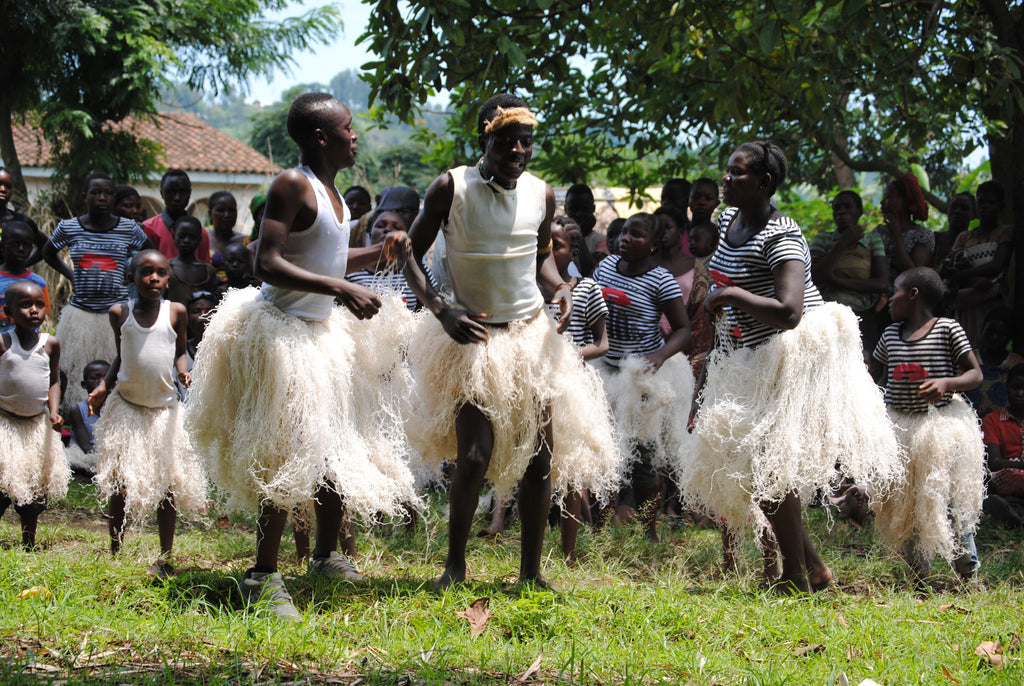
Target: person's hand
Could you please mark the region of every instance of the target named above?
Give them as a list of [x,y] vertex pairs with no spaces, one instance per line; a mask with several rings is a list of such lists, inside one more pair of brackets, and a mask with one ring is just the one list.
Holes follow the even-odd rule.
[[573,309],[572,296],[572,287],[567,283],[561,283],[555,290],[552,298],[550,302],[559,306],[560,316],[558,322],[558,333],[564,332],[570,321]]
[[360,320],[371,318],[379,312],[381,305],[380,299],[369,289],[361,285],[342,280],[340,284],[336,298],[336,302],[345,307]]
[[406,232],[402,231],[393,231],[384,238],[383,256],[385,260],[398,266],[403,266],[412,253],[412,245],[411,240]]
[[705,298],[704,306],[705,310],[711,314],[716,314],[726,306],[730,304],[730,298],[732,286],[726,286],[712,289]]
[[50,423],[53,429],[59,431],[63,426],[64,421],[62,416],[57,412],[51,412],[49,416]]
[[191,374],[188,372],[180,372],[180,370],[177,374],[177,378],[180,384],[185,388],[189,388],[191,384]]
[[666,360],[660,350],[648,354],[645,356],[647,364],[646,372],[653,374],[660,370]]
[[108,395],[108,391],[104,379],[99,384],[89,395],[87,401],[90,416],[94,416],[98,414],[104,403]]
[[486,313],[473,313],[457,308],[447,307],[440,312],[438,318],[447,334],[458,343],[465,344],[486,342],[488,337],[487,329],[478,320],[486,318]]
[[920,397],[930,404],[934,404],[940,401],[949,390],[949,378],[929,378],[920,384],[918,392],[919,397]]

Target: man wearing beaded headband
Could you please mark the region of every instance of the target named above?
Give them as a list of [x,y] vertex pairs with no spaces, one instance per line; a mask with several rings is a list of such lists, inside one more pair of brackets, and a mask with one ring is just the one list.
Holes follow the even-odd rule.
[[[484,155],[475,166],[457,167],[436,178],[427,191],[423,207],[410,230],[416,259],[408,261],[405,275],[422,303],[436,317],[425,322],[410,347],[410,359],[417,377],[417,393],[408,437],[423,460],[453,460],[448,555],[438,589],[463,581],[466,574],[465,548],[483,481],[488,476],[498,498],[509,496],[518,485],[522,527],[520,581],[546,585],[540,574],[541,547],[552,491],[559,497],[585,487],[601,492],[611,490],[617,480],[617,463],[608,410],[598,379],[559,333],[571,317],[571,289],[560,277],[552,259],[550,226],[556,204],[551,186],[525,171],[532,153],[535,118],[522,99],[502,93],[484,103],[478,119],[479,144]],[[443,230],[453,302],[443,300],[423,277],[417,263]],[[558,327],[545,312],[542,288],[561,311]]]

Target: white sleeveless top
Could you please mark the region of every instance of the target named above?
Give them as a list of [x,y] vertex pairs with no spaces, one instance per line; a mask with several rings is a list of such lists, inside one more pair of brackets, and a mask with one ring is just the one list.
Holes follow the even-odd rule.
[[116,390],[127,402],[149,408],[167,408],[178,402],[174,365],[177,335],[170,321],[170,301],[161,301],[159,313],[153,326],[143,328],[136,320],[132,311],[134,302],[128,301],[128,316],[121,328],[120,366],[117,378]]
[[34,417],[47,411],[50,369],[50,359],[45,350],[45,345],[49,335],[41,332],[38,342],[30,351],[22,347],[15,331],[10,332],[11,346],[0,358],[0,409],[21,417]]
[[[283,257],[292,264],[319,275],[345,278],[349,245],[349,231],[350,211],[342,198],[344,221],[339,222],[333,209],[329,192],[323,184],[308,167],[304,165],[296,168],[305,175],[314,191],[317,201],[317,218],[310,227],[300,232],[289,232]],[[318,321],[326,319],[330,316],[335,300],[333,296],[288,289],[263,283],[260,297],[284,312],[305,320]]]
[[543,308],[543,298],[536,282],[538,230],[546,215],[546,183],[525,171],[513,189],[505,189],[482,178],[478,168],[463,166],[449,171],[453,180],[453,202],[444,231],[448,275],[456,304],[471,311],[487,313],[486,323],[506,323],[530,318]]

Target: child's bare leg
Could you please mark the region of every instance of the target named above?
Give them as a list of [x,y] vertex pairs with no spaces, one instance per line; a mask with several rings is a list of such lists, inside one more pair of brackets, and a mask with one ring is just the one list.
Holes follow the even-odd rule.
[[157,509],[157,514],[158,530],[161,549],[161,559],[169,559],[173,549],[177,512],[173,502],[173,498],[169,496],[160,503]]
[[121,494],[114,494],[110,496],[108,504],[108,528],[110,539],[111,553],[115,555],[120,551],[123,538],[123,532],[126,514],[125,511],[125,497]]
[[299,560],[303,560],[308,558],[310,554],[310,535],[312,528],[311,516],[308,505],[304,505],[296,508],[291,514],[291,519],[296,550],[296,555]]
[[356,554],[355,529],[354,524],[351,519],[343,513],[343,516],[338,535],[339,545],[342,553],[348,557],[353,558]]
[[735,555],[735,550],[737,545],[736,536],[732,529],[723,523],[720,529],[723,555],[723,567],[726,572],[738,573],[738,564]]
[[31,552],[35,549],[36,534],[39,515],[45,508],[45,501],[40,501],[31,504],[23,508],[18,507],[22,534],[22,543],[24,550]]
[[760,535],[761,540],[760,544],[762,555],[763,573],[765,580],[769,583],[773,583],[779,575],[778,558],[778,550],[775,541],[768,530],[763,530]]
[[550,407],[544,410],[544,422],[537,452],[528,467],[520,483],[518,502],[521,525],[521,560],[519,582],[532,581],[539,586],[548,587],[547,583],[540,574],[540,563],[548,513],[550,509],[551,491],[550,473],[551,469],[551,457],[550,446],[554,444],[550,416]]
[[649,445],[636,445],[641,458],[633,467],[633,486],[635,497],[637,515],[644,527],[645,534],[649,542],[658,543],[657,527],[660,498],[662,493],[660,476],[651,464],[652,454],[652,449]]
[[256,556],[255,560],[254,571],[258,573],[272,573],[277,571],[279,550],[282,536],[287,519],[287,511],[269,504],[263,504],[260,509],[257,525]]
[[831,584],[833,576],[830,569],[819,556],[806,528],[802,523],[804,555],[804,564],[809,585],[812,591],[821,591]]
[[804,546],[806,533],[802,520],[800,502],[796,493],[789,492],[780,503],[765,505],[764,510],[773,529],[782,559],[782,572],[775,585],[781,590],[809,592],[810,588],[804,566],[805,562]]
[[313,558],[326,558],[337,549],[339,534],[344,516],[344,506],[340,494],[333,488],[333,484],[326,484],[317,490],[314,500],[314,509],[316,521],[316,537]]
[[495,536],[506,529],[506,522],[505,517],[508,506],[508,500],[505,498],[499,498],[495,497],[492,502],[491,524],[486,528],[481,530],[478,535],[482,537],[488,537]]
[[571,567],[576,563],[576,548],[578,533],[580,527],[584,494],[580,492],[575,492],[567,495],[563,503],[560,527],[562,552]]
[[457,457],[450,484],[450,508],[448,552],[443,573],[434,586],[440,590],[465,579],[466,568],[465,551],[482,484],[490,460],[494,438],[491,424],[479,409],[470,405],[465,405],[459,410],[455,423],[457,442]]

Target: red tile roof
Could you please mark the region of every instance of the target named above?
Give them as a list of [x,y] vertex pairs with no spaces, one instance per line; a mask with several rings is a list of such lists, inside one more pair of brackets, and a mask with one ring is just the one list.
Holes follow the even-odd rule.
[[[180,168],[187,171],[238,174],[252,173],[274,175],[282,169],[251,147],[206,123],[191,113],[177,112],[161,112],[150,122],[129,117],[115,127],[132,130],[137,136],[158,142],[164,149],[164,162],[168,168]],[[22,166],[48,167],[51,145],[42,138],[41,132],[28,125],[15,123],[13,129],[15,146]]]

